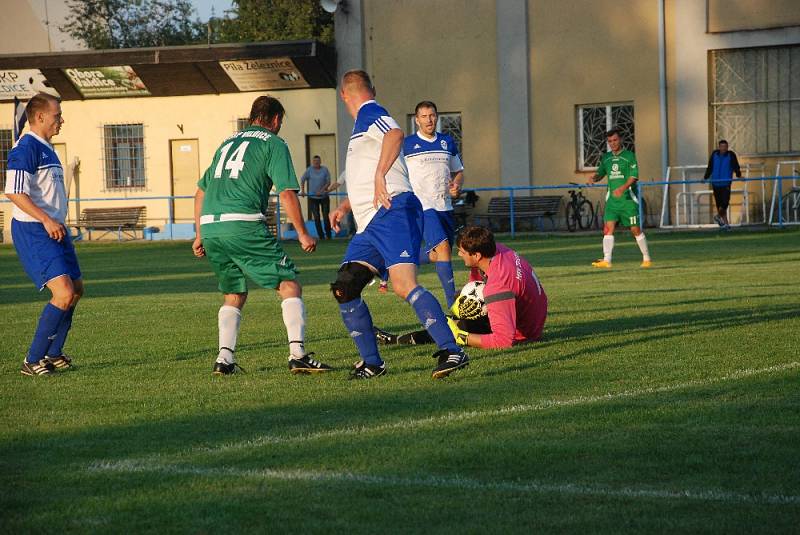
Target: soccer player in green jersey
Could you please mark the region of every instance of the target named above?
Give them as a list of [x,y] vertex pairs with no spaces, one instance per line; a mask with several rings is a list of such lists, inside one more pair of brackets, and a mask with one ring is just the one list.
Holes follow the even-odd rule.
[[242,310],[248,296],[245,275],[264,288],[274,288],[281,298],[282,315],[289,339],[289,368],[292,373],[314,373],[330,371],[330,367],[313,359],[313,353],[306,353],[304,346],[305,314],[301,285],[296,281],[296,268],[266,226],[264,214],[268,207],[269,193],[273,186],[278,192],[284,210],[297,231],[300,244],[305,252],[314,252],[317,241],[309,235],[304,224],[297,195],[299,187],[287,144],[278,135],[286,111],[277,99],[263,95],[254,101],[250,114],[250,126],[226,139],[217,150],[210,166],[199,181],[195,199],[195,216],[196,236],[192,248],[196,257],[208,257],[219,283],[219,288],[225,297],[218,314],[219,338],[219,355],[212,369],[215,375],[233,374],[238,366],[234,357]]
[[607,177],[608,187],[604,217],[603,258],[592,263],[595,268],[612,268],[612,254],[614,246],[614,233],[617,223],[630,228],[643,257],[641,268],[648,268],[652,265],[645,236],[641,229],[639,220],[638,167],[635,154],[629,150],[623,149],[620,135],[617,129],[607,131],[607,140],[610,150],[604,154],[596,172],[592,175],[587,183],[595,183]]

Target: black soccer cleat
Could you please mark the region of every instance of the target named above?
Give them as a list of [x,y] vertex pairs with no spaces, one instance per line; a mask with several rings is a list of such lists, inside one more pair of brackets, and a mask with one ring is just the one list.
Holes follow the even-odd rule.
[[288,363],[289,369],[292,374],[308,374],[328,372],[334,370],[331,366],[315,360],[310,356],[314,355],[314,352],[310,352],[305,354],[302,358],[291,358]]
[[370,379],[384,375],[386,372],[386,365],[384,363],[379,366],[369,365],[361,361],[355,365],[355,369],[350,372],[349,380],[353,380]]
[[446,349],[435,352],[433,357],[438,359],[437,365],[432,374],[433,379],[439,379],[444,378],[454,371],[469,365],[469,358],[463,350],[459,349],[458,352],[451,352]]
[[231,375],[237,373],[237,370],[244,373],[246,371],[236,362],[231,363],[219,362],[215,362],[213,367],[212,374],[215,375]]
[[50,375],[56,372],[54,365],[45,358],[44,358],[35,363],[30,363],[25,360],[21,368],[21,374],[29,376],[35,376]]
[[48,355],[45,359],[53,365],[55,369],[60,370],[69,369],[72,365],[72,358],[62,353],[61,355],[53,357]]
[[374,332],[376,340],[379,344],[384,345],[394,345],[398,343],[398,336],[383,330],[377,327],[373,327]]

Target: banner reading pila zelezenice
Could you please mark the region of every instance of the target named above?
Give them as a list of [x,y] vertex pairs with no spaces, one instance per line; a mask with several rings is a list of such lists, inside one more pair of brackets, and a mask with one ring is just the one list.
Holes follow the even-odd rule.
[[81,95],[86,98],[129,97],[152,95],[131,66],[109,66],[107,67],[85,67],[64,69],[64,72]]

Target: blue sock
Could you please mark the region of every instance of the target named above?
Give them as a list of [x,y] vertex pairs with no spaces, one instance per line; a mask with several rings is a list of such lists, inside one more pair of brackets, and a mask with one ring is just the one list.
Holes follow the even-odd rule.
[[363,361],[367,364],[374,366],[381,366],[383,362],[379,354],[376,340],[374,335],[372,319],[368,307],[360,297],[346,303],[340,303],[339,306],[343,321],[350,334],[356,346]]
[[453,305],[455,298],[455,293],[454,276],[452,264],[450,261],[437,262],[435,264],[436,271],[444,290],[446,300],[448,309]]
[[55,357],[60,356],[63,352],[63,348],[69,331],[71,327],[75,307],[73,306],[68,309],[64,314],[58,328],[56,335],[46,352],[46,356]]
[[443,311],[439,303],[433,295],[422,286],[417,286],[408,295],[406,299],[408,303],[412,306],[418,318],[440,349],[445,349],[455,352],[460,350],[448,325]]
[[36,363],[46,356],[46,352],[55,338],[63,316],[68,312],[48,303],[44,308],[40,317],[35,334],[26,359],[28,363]]

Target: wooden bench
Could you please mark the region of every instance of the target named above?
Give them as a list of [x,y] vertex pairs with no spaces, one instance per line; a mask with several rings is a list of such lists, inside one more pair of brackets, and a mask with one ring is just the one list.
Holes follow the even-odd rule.
[[[534,219],[540,231],[544,231],[543,218],[549,218],[553,229],[557,228],[554,217],[559,213],[562,200],[562,196],[536,196],[530,197],[514,196],[514,212],[515,226],[520,219]],[[480,225],[479,221],[486,220],[486,226],[492,230],[506,230],[511,219],[511,197],[492,197],[488,203],[487,213],[475,216],[475,223]]]
[[135,206],[133,207],[93,208],[82,209],[78,223],[74,225],[78,231],[79,236],[82,236],[81,228],[88,232],[88,239],[92,240],[92,231],[103,231],[101,237],[111,232],[116,232],[119,241],[123,241],[123,235],[128,236],[132,239],[136,239],[136,231],[143,231],[146,225],[146,206]]

